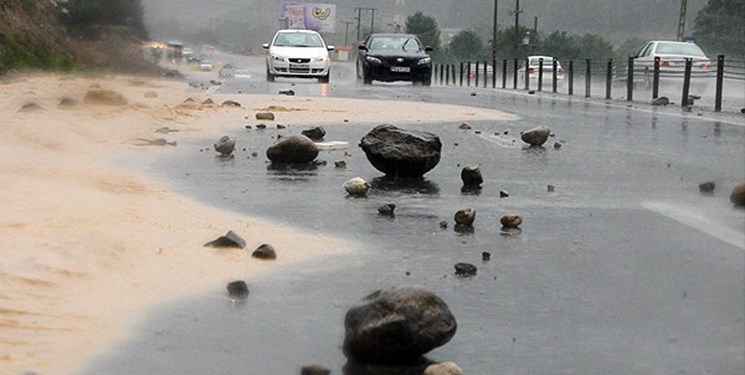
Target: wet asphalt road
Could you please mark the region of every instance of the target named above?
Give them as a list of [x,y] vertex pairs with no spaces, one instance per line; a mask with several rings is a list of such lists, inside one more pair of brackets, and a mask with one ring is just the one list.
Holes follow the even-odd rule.
[[[304,124],[288,124],[288,129],[234,130],[239,150],[231,161],[198,150],[212,147],[213,138],[181,144],[173,156],[150,167],[175,189],[221,207],[359,241],[364,250],[347,256],[284,267],[264,279],[247,278],[251,294],[247,303],[231,304],[218,284],[213,294],[193,296],[154,312],[131,341],[113,349],[114,356],[94,360],[86,374],[294,374],[303,363],[320,362],[332,369],[332,374],[382,374],[381,369],[365,370],[349,365],[340,351],[345,310],[366,294],[383,286],[409,284],[424,285],[447,301],[460,325],[453,341],[427,355],[434,361],[456,361],[467,374],[739,374],[745,370],[745,210],[732,208],[728,198],[732,185],[745,177],[745,121],[739,118],[686,115],[674,110],[632,109],[621,103],[575,101],[471,88],[413,87],[404,84],[364,86],[355,84],[350,66],[338,67],[326,92],[328,96],[410,100],[495,108],[520,115],[521,120],[475,122],[473,131],[458,130],[458,123],[412,124],[403,127],[437,133],[443,142],[442,162],[420,183],[403,186],[386,185],[355,144],[371,127],[325,126],[328,141],[349,141],[348,157],[343,150],[323,151],[319,157],[329,164],[306,170],[278,170],[265,163],[264,151],[276,134],[300,133]],[[251,78],[226,80],[220,92],[274,93],[290,87],[302,96],[321,96],[321,85],[299,80],[265,83],[260,66]],[[550,127],[555,135],[543,149],[525,149],[518,139],[520,131],[539,125]],[[459,173],[464,164],[480,164],[485,181],[479,194],[461,192]],[[473,206],[478,211],[473,233],[458,233],[451,228],[455,210]],[[359,175],[375,185],[367,199],[346,198],[341,183]],[[500,234],[499,218],[508,211],[521,213],[525,220],[521,234],[509,236]],[[453,264],[466,261],[479,267],[477,276],[465,280],[453,276]],[[389,202],[398,204],[395,219],[377,216],[376,207]],[[717,188],[712,195],[699,194],[698,183],[716,181]],[[334,169],[333,160],[346,159],[349,168]],[[489,262],[480,261],[483,250],[493,254]],[[437,224],[446,219],[451,225],[444,231]],[[500,189],[510,194],[500,199]]]

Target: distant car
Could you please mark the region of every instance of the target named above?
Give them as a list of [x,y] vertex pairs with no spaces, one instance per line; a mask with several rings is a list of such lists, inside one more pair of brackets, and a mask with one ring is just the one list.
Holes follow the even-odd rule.
[[696,78],[709,76],[711,73],[710,68],[711,62],[701,48],[692,42],[662,41],[650,41],[643,46],[635,56],[633,56],[635,76],[639,76],[644,82],[646,86],[650,86],[655,64],[655,58],[660,57],[659,71],[661,77],[668,81],[677,81],[682,83],[682,78],[685,71],[686,59],[692,59],[692,67],[691,76]]
[[[523,61],[523,65],[518,70],[518,76],[521,81],[524,81],[526,72],[529,76],[529,80],[534,82],[538,80],[541,63],[543,64],[542,69],[543,72],[542,77],[544,83],[552,82],[553,78],[553,62],[556,61],[557,65],[556,76],[557,80],[563,80],[565,77],[564,71],[559,61],[551,56],[533,55],[535,56],[529,56]],[[525,64],[526,60],[528,63],[526,68]]]
[[322,83],[328,83],[330,74],[330,62],[329,51],[333,50],[335,46],[327,45],[319,33],[311,30],[291,30],[278,30],[274,36],[271,43],[266,43],[261,46],[268,51],[266,58],[266,80],[272,82],[278,77],[290,77],[315,78]]
[[202,59],[200,62],[200,70],[205,71],[212,71],[214,68],[214,66],[211,60],[207,59]]
[[370,84],[375,80],[388,82],[397,81],[410,81],[414,83],[420,83],[425,86],[430,86],[432,81],[432,60],[429,54],[433,49],[424,45],[417,36],[410,34],[389,34],[377,33],[371,35],[359,48],[357,63],[357,77],[365,84]]

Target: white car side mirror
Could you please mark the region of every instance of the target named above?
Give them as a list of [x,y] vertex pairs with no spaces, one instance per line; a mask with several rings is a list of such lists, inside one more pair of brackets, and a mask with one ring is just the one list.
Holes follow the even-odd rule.
[[328,45],[327,48],[328,51],[333,51],[335,48],[335,46],[333,45]]
[[269,43],[264,43],[263,45],[262,43],[262,48],[265,49],[269,49]]

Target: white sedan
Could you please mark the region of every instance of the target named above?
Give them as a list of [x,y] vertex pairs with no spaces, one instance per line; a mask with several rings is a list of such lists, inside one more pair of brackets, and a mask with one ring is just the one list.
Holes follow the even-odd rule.
[[315,78],[320,82],[325,83],[329,82],[330,63],[329,52],[335,48],[326,44],[320,34],[311,30],[291,30],[279,30],[275,35],[271,43],[266,43],[261,46],[268,51],[266,58],[266,80],[272,82],[277,76],[288,77]]
[[[535,82],[539,77],[540,65],[542,59],[542,72],[543,70],[542,78],[544,84],[552,82],[553,76],[553,63],[555,58],[551,56],[528,56],[527,61],[528,61],[527,72],[529,75],[530,80]],[[557,80],[562,80],[565,78],[563,69],[558,60],[556,60],[557,66],[557,72],[556,76]],[[524,82],[526,70],[525,62],[523,60],[523,66],[518,70],[518,74],[522,82]]]

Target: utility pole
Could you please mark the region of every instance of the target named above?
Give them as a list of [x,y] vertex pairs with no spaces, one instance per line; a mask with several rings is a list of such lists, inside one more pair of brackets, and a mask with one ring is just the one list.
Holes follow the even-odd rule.
[[356,16],[357,24],[357,32],[356,41],[359,41],[360,39],[360,30],[361,12],[362,8],[355,8],[355,11],[357,11],[357,18]]
[[513,51],[513,55],[518,58],[519,52],[519,44],[520,36],[518,35],[519,31],[519,14],[523,12],[520,8],[520,0],[516,0],[516,6],[514,11],[515,19],[514,40]]
[[376,8],[357,7],[353,9],[357,12],[357,41],[361,40],[360,39],[360,28],[361,14],[362,10],[371,11],[372,13],[371,26],[371,30],[370,32],[372,33],[374,29],[374,23],[375,13],[378,9]]
[[371,20],[371,28],[370,32],[373,33],[375,32],[374,29],[375,13],[377,9],[375,8],[371,8],[373,9],[370,9],[372,13]]
[[496,62],[497,54],[497,28],[498,22],[497,24],[498,6],[498,0],[494,0],[493,26],[492,41],[492,60]]
[[537,42],[538,38],[538,21],[539,17],[535,15],[534,19],[533,38],[534,39],[530,42],[533,44],[534,44]]
[[355,23],[352,21],[343,21],[343,22],[345,25],[345,40],[344,45],[347,46],[348,44],[348,39],[349,25]]
[[677,41],[682,41],[684,37],[685,31],[686,18],[687,8],[687,0],[681,0],[681,3],[679,19],[677,33]]

